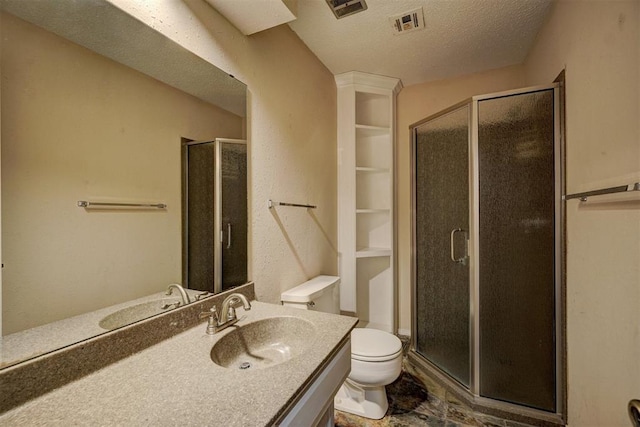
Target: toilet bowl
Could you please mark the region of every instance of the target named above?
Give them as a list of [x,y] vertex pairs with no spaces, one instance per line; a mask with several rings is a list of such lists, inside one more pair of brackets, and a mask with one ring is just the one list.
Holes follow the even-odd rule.
[[[384,416],[388,408],[385,386],[396,380],[400,374],[402,363],[402,343],[395,335],[381,330],[365,328],[356,328],[351,333],[351,372],[335,396],[334,405],[336,409],[372,419],[379,419]],[[340,281],[339,277],[333,276],[318,276],[281,294],[281,298],[283,305],[332,313],[339,313],[338,285]]]
[[388,405],[385,386],[396,380],[401,373],[402,359],[402,343],[396,336],[380,330],[361,328],[355,328],[351,334],[351,371],[347,379],[338,392],[334,400],[334,405],[336,409],[368,418],[379,419],[383,417],[388,409]]

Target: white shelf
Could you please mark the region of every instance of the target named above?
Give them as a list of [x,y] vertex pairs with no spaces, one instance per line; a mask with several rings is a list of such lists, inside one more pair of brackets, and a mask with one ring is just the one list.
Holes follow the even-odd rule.
[[[388,141],[391,134],[391,128],[380,126],[356,125],[356,142],[362,141],[363,139],[372,138],[378,137],[377,141],[383,142]],[[383,137],[385,138],[378,138]]]
[[355,124],[355,128],[359,136],[374,136],[389,135],[391,131],[391,128],[378,126],[365,125]]
[[391,256],[393,251],[389,248],[361,248],[356,251],[356,258],[365,258],[380,257]]
[[391,170],[388,168],[365,167],[356,167],[356,171],[358,172],[369,173],[389,173]]
[[389,213],[390,211],[390,209],[356,209],[356,213],[359,214],[370,214]]

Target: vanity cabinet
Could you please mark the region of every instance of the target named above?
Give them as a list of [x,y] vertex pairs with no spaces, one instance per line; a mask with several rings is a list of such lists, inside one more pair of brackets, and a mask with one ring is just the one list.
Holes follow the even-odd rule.
[[349,338],[337,351],[322,370],[315,377],[305,391],[281,421],[276,424],[283,426],[306,426],[329,427],[334,426],[334,397],[342,384],[349,374],[351,366],[351,348]]
[[395,333],[395,224],[394,220],[395,208],[395,114],[396,96],[402,85],[398,79],[357,72],[349,72],[335,76],[338,95],[338,236],[341,311],[357,315],[363,325]]

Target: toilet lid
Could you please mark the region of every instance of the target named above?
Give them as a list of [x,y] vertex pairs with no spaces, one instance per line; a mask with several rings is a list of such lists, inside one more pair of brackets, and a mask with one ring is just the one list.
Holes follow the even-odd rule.
[[394,335],[377,329],[357,328],[351,331],[351,354],[354,359],[366,361],[384,361],[392,359],[401,354],[402,348],[402,342]]

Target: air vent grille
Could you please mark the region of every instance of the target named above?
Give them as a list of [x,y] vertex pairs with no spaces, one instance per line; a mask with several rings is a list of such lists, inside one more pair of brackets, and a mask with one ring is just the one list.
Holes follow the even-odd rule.
[[367,6],[365,0],[326,0],[329,6],[336,17],[338,19],[360,12],[366,10]]
[[414,10],[410,11],[397,15],[389,17],[389,21],[394,29],[394,34],[401,34],[417,30],[424,29],[424,19],[422,7]]

